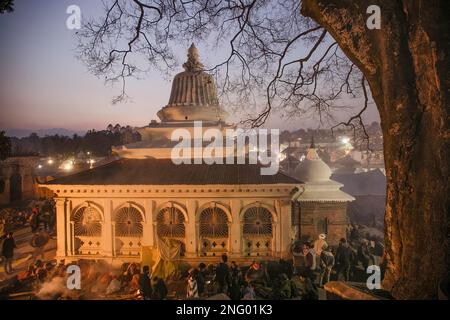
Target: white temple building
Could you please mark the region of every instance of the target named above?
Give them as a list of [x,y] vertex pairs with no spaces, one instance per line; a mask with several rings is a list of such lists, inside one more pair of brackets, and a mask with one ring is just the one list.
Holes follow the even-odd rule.
[[112,262],[140,261],[142,248],[160,248],[167,244],[177,248],[177,258],[188,262],[215,261],[224,252],[237,261],[253,260],[256,256],[266,259],[277,259],[290,256],[291,243],[297,238],[317,237],[318,233],[327,233],[332,243],[345,236],[345,229],[347,225],[346,206],[353,198],[339,190],[341,185],[328,179],[332,173],[327,165],[319,159],[313,145],[305,161],[299,163],[294,176],[289,176],[281,171],[273,175],[261,175],[262,164],[175,164],[171,159],[171,151],[175,143],[170,140],[173,129],[183,128],[193,133],[195,121],[202,121],[203,129],[217,128],[223,131],[236,126],[225,123],[228,115],[219,104],[213,77],[204,71],[196,49],[193,44],[188,51],[188,60],[183,66],[185,71],[175,75],[169,101],[157,114],[161,122],[152,121],[148,126],[138,129],[143,141],[112,149],[121,159],[93,169],[53,180],[39,186],[49,188],[54,193],[57,207],[57,257],[68,260],[89,259],[104,259]]

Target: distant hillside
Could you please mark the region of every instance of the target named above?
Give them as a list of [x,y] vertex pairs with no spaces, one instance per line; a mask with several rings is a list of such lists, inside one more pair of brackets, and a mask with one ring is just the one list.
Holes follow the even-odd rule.
[[12,137],[22,138],[23,137],[27,137],[32,133],[36,133],[39,137],[43,137],[47,135],[55,135],[57,134],[63,136],[68,136],[72,137],[75,133],[82,136],[87,132],[83,131],[74,131],[62,128],[52,128],[50,129],[41,129],[37,130],[23,129],[3,129],[6,131],[6,135]]

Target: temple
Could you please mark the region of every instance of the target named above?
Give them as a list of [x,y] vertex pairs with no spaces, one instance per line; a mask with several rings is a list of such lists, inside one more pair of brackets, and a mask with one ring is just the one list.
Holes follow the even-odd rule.
[[347,219],[346,206],[353,198],[340,190],[341,184],[330,180],[331,170],[318,156],[313,144],[305,160],[300,163],[291,175],[280,171],[273,175],[260,175],[261,164],[174,164],[170,157],[174,143],[170,137],[174,129],[181,128],[193,133],[195,122],[201,121],[203,130],[214,128],[224,131],[236,126],[227,122],[228,113],[220,106],[213,77],[205,72],[199,58],[198,51],[193,44],[188,51],[188,60],[183,66],[185,70],[175,76],[168,104],[157,113],[161,121],[153,121],[147,126],[137,129],[142,138],[139,142],[113,148],[119,159],[93,169],[50,181],[39,186],[49,188],[55,195],[57,211],[57,257],[68,260],[91,259],[103,259],[113,262],[140,261],[143,247],[162,249],[169,245],[177,258],[188,262],[216,260],[221,254],[226,253],[236,261],[254,260],[256,256],[266,259],[277,259],[290,256],[292,242],[297,239],[315,237],[320,233],[327,233],[332,244],[346,236]]

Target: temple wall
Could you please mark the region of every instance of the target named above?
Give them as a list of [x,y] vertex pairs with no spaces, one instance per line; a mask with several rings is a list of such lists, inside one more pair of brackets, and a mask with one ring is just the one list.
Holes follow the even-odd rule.
[[327,243],[330,245],[338,245],[340,238],[346,238],[346,232],[348,224],[347,211],[347,202],[302,202],[300,205],[300,238],[305,240],[309,238],[314,240],[317,239],[319,234],[323,233],[327,234]]
[[[173,205],[182,212],[185,218],[184,259],[191,259],[219,257],[222,249],[232,258],[245,258],[252,259],[256,256],[272,258],[287,257],[292,239],[290,198],[284,193],[284,197],[267,195],[242,197],[242,195],[216,196],[209,195],[195,198],[187,197],[186,194],[170,197],[166,194],[162,197],[138,197],[134,195],[130,197],[123,196],[111,197],[95,197],[95,190],[88,192],[94,195],[85,197],[57,197],[57,257],[76,260],[82,258],[102,259],[124,261],[134,261],[139,260],[140,247],[145,246],[156,247],[158,239],[156,218],[161,209]],[[201,238],[199,234],[199,217],[202,210],[215,205],[227,214],[228,236],[223,243],[223,248],[218,247],[217,251],[203,252]],[[257,206],[265,207],[272,216],[272,238],[264,240],[270,249],[270,254],[264,249],[262,239],[259,243],[254,239],[253,247],[254,253],[249,247],[243,236],[243,215],[246,210]],[[140,236],[132,238],[120,238],[115,233],[115,214],[123,207],[133,207],[141,214],[142,232]],[[82,236],[77,236],[74,224],[74,216],[78,210],[87,206],[92,207],[100,215],[101,234],[92,237]]]

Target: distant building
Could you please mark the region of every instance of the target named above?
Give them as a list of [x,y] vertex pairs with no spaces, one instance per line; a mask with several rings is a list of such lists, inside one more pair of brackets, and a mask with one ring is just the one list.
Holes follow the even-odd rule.
[[327,235],[327,242],[330,244],[337,244],[341,238],[346,238],[346,232],[349,221],[347,215],[347,204],[355,199],[340,189],[343,185],[335,181],[330,179],[332,173],[329,167],[318,155],[313,143],[309,149],[305,160],[298,165],[293,174],[293,177],[304,182],[300,189],[293,197],[294,211],[294,223],[297,227],[298,237],[301,239],[316,239],[318,235],[322,233]]
[[11,157],[3,161],[0,161],[0,205],[4,205],[18,202],[22,200],[31,199],[37,195],[37,185],[35,181],[36,176],[35,169],[38,161],[38,157]]

